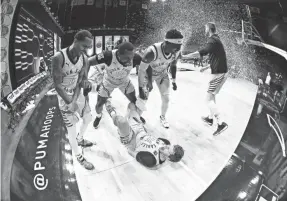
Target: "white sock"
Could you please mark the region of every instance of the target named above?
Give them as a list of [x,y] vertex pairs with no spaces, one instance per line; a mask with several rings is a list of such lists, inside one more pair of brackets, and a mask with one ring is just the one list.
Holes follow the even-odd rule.
[[83,140],[83,136],[78,133],[77,138],[76,138],[78,142],[81,142]]
[[215,117],[219,126],[220,125],[222,124],[222,120],[219,115],[216,115]]
[[102,115],[102,113],[98,114],[95,114],[97,115],[95,116],[100,118]]

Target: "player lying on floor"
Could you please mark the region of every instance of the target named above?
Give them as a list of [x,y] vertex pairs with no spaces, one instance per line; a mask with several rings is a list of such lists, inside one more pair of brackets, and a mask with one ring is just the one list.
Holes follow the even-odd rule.
[[112,106],[110,101],[108,100],[105,105],[108,112],[112,118],[115,126],[117,126],[121,142],[126,146],[130,155],[134,157],[137,161],[146,167],[152,169],[158,169],[165,161],[178,162],[181,160],[184,155],[184,149],[179,145],[172,145],[167,139],[161,138],[157,138],[148,133],[140,119],[140,115],[142,111],[133,103],[129,103],[127,113],[128,114],[124,117],[117,114],[115,108]]

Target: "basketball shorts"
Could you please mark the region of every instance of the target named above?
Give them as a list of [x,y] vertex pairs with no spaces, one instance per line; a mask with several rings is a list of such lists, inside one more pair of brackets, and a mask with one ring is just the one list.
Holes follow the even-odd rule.
[[216,94],[219,93],[220,90],[225,82],[227,78],[228,77],[224,74],[214,74],[210,82],[209,83],[207,92],[212,94]]
[[102,97],[110,97],[114,89],[119,88],[122,93],[127,94],[131,93],[131,92],[135,91],[135,90],[134,86],[129,78],[124,81],[123,82],[119,84],[115,84],[104,78],[102,83],[101,84],[99,88],[98,94]]
[[90,115],[91,113],[91,111],[88,100],[83,95],[82,90],[78,98],[75,108],[74,112],[70,110],[69,107],[59,95],[57,95],[58,99],[59,107],[61,113],[65,124],[66,124],[67,127],[71,127],[77,124],[82,117],[88,114]]
[[153,76],[152,79],[153,83],[155,81],[159,89],[161,96],[168,95],[170,94],[170,81],[168,73],[164,73],[156,76]]

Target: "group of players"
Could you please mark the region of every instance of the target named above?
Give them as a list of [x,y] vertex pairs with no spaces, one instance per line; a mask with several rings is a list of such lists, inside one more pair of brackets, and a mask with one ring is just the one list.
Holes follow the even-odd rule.
[[[169,73],[171,73],[173,90],[177,90],[176,78],[177,66],[177,62],[180,57],[185,59],[201,57],[208,54],[210,58],[210,65],[212,76],[207,93],[207,101],[210,111],[210,115],[202,119],[211,126],[217,120],[218,127],[214,135],[217,135],[227,128],[227,124],[221,120],[215,102],[215,96],[218,92],[226,79],[227,66],[224,48],[216,32],[216,28],[214,23],[209,23],[205,25],[208,41],[204,48],[196,52],[184,56],[180,52],[183,41],[183,36],[180,31],[173,29],[168,31],[163,42],[156,43],[148,47],[145,51],[142,56],[134,52],[134,46],[129,42],[124,42],[118,45],[117,49],[111,51],[107,51],[88,58],[83,52],[92,47],[93,37],[89,31],[85,30],[80,31],[75,35],[73,44],[57,53],[52,60],[52,73],[54,80],[55,89],[58,97],[59,107],[68,131],[69,140],[73,151],[81,165],[90,170],[94,168],[93,164],[89,162],[82,154],[79,147],[88,147],[93,146],[93,143],[83,138],[86,129],[92,118],[91,111],[89,105],[89,92],[93,89],[93,84],[88,81],[89,73],[91,67],[97,70],[97,76],[100,78],[96,88],[98,93],[96,108],[96,117],[93,124],[96,129],[99,126],[102,116],[103,107],[105,106],[107,111],[111,117],[115,126],[117,127],[120,140],[127,148],[129,153],[140,163],[148,168],[154,169],[160,167],[165,161],[178,162],[182,159],[184,152],[183,148],[179,145],[173,145],[166,139],[162,138],[158,138],[148,133],[145,127],[145,120],[142,116],[149,94],[153,88],[153,82],[155,81],[159,89],[162,101],[161,112],[159,119],[164,128],[169,128],[169,124],[166,118],[166,114],[168,110],[170,95],[170,82]],[[130,102],[127,108],[127,114],[124,116],[119,115],[114,107],[111,103],[111,94],[115,88],[120,89]],[[129,77],[131,70],[135,67],[139,67],[138,72],[139,96],[136,95],[135,88]],[[79,105],[79,99],[85,100],[85,106]]]

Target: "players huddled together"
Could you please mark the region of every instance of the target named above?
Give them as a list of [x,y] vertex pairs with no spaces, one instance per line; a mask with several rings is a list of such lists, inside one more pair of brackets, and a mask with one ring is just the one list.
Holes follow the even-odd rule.
[[[177,63],[180,58],[190,59],[209,55],[211,72],[213,75],[209,83],[209,87],[207,91],[207,104],[210,110],[210,115],[201,119],[210,125],[216,121],[218,127],[214,135],[217,135],[227,128],[227,124],[220,118],[215,102],[215,96],[218,92],[226,79],[227,66],[224,48],[216,32],[215,23],[209,23],[205,26],[208,39],[207,44],[199,51],[186,55],[181,55],[181,49],[183,42],[183,36],[181,32],[175,29],[169,30],[165,36],[164,41],[156,43],[148,47],[143,51],[139,51],[135,54],[135,48],[131,42],[120,42],[114,50],[105,51],[88,58],[84,53],[92,44],[92,34],[86,30],[81,30],[75,35],[73,44],[57,53],[53,58],[52,63],[52,72],[55,88],[57,92],[59,107],[68,131],[69,140],[73,151],[79,161],[85,168],[90,170],[94,168],[93,164],[87,161],[78,148],[93,146],[93,143],[83,138],[83,135],[92,117],[88,101],[89,93],[93,87],[97,89],[96,117],[93,123],[94,128],[97,129],[101,120],[104,106],[112,119],[114,124],[118,129],[119,138],[121,143],[125,145],[129,153],[140,163],[146,167],[152,169],[159,168],[165,161],[178,162],[184,157],[184,149],[179,145],[172,144],[170,141],[164,138],[159,138],[149,133],[145,126],[146,121],[142,116],[144,111],[147,110],[146,103],[149,98],[149,94],[153,89],[153,85],[155,81],[161,96],[161,113],[159,116],[159,121],[166,130],[170,126],[166,117],[169,106],[170,98],[170,88],[176,91],[178,87],[176,81]],[[126,115],[119,115],[112,103],[112,92],[118,88],[129,101]],[[136,95],[136,90],[130,78],[130,73],[133,68],[137,68],[139,93],[140,94]],[[89,81],[92,71],[96,71],[96,84]],[[85,100],[82,106],[78,100],[81,98]],[[77,133],[76,126],[81,124],[79,133]],[[80,118],[84,120],[80,123]]]

